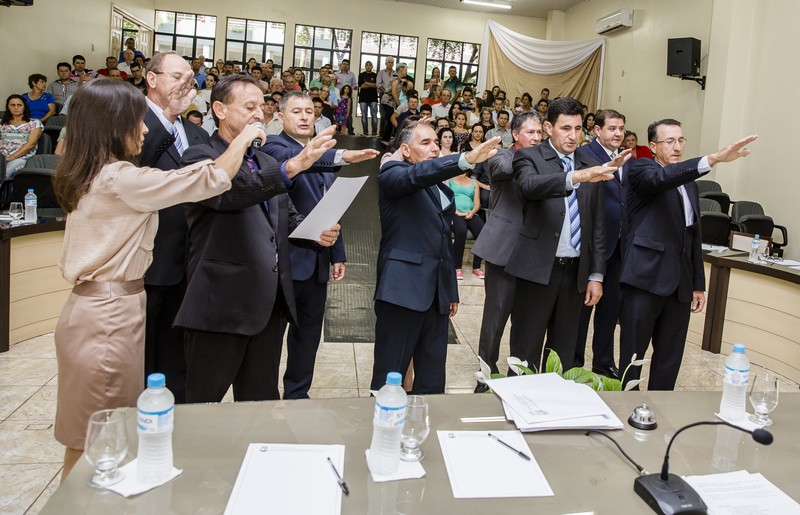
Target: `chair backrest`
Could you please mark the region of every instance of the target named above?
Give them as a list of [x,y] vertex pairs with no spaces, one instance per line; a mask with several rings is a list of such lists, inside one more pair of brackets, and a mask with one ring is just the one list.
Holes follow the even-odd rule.
[[704,198],[700,198],[700,207],[701,213],[723,213],[719,202],[713,199]]
[[46,121],[44,125],[46,129],[59,129],[63,128],[66,124],[66,115],[58,115],[50,118]]
[[731,225],[729,216],[720,212],[703,212],[700,217],[701,239],[702,243],[716,245],[727,246],[729,238],[730,229]]
[[6,174],[6,162],[5,158],[0,158],[0,182],[4,180],[5,180]]
[[[751,233],[736,231],[732,231],[730,234],[730,238],[728,246],[732,249],[741,251],[750,252],[753,239],[755,238],[755,234]],[[772,237],[761,235],[759,233],[759,237],[762,254],[767,247],[771,246],[772,242]]]
[[775,227],[773,219],[766,215],[758,215],[755,214],[743,216],[738,223],[741,228],[746,232],[752,234],[758,234],[764,237],[771,238]]
[[707,192],[721,192],[722,188],[720,184],[714,181],[708,180],[697,180],[696,183],[700,195]]
[[30,168],[54,170],[56,169],[60,161],[61,157],[51,154],[37,154],[28,159],[25,165],[25,168]]
[[762,207],[759,203],[750,201],[736,201],[732,206],[731,217],[734,223],[739,223],[742,217],[748,215],[764,215],[764,211]]
[[729,195],[723,192],[708,192],[702,195],[701,199],[704,198],[713,200],[717,202],[720,206],[721,212],[728,214],[731,205],[731,201]]
[[52,141],[49,135],[43,132],[40,136],[38,143],[37,150],[37,154],[52,154],[53,150]]
[[45,169],[36,169],[25,167],[17,172],[13,178],[13,190],[10,201],[13,202],[23,202],[28,189],[33,189],[37,197],[37,203],[39,208],[60,208],[53,189],[53,183],[54,171]]

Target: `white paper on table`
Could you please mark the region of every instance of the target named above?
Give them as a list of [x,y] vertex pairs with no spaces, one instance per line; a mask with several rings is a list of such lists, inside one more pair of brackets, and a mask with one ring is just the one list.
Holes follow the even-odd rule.
[[790,268],[796,270],[800,270],[800,266],[790,266]]
[[723,416],[719,413],[715,413],[715,416],[719,419],[734,425],[747,431],[751,431],[764,427],[760,425],[753,422],[749,419],[749,414],[745,412],[743,418],[736,420],[730,419]]
[[145,492],[162,485],[170,481],[182,473],[183,470],[172,467],[169,477],[158,483],[151,483],[147,484],[139,482],[138,478],[137,467],[138,459],[135,459],[119,469],[119,473],[123,475],[123,479],[119,483],[109,486],[108,489],[125,497],[129,497],[135,495]]
[[307,215],[301,223],[288,237],[315,241],[319,240],[320,234],[338,222],[347,210],[367,180],[369,176],[361,177],[337,177],[315,208]]
[[769,261],[772,263],[779,265],[792,267],[796,267],[800,266],[800,261],[785,259],[777,261]]
[[346,482],[344,462],[345,445],[321,445],[250,443],[226,508],[225,515],[236,515],[272,513],[291,514],[340,514],[342,491],[327,459],[329,457]]
[[752,515],[795,515],[800,514],[800,505],[785,493],[759,473],[750,474],[746,470],[716,474],[689,476],[683,477],[697,492],[708,506],[708,515],[739,515],[743,514]]
[[702,244],[702,250],[711,252],[720,253],[727,251],[729,248],[725,246],[721,246],[708,244]]
[[[441,430],[437,432],[454,498],[497,498],[554,496],[553,492],[528,445],[519,431],[451,431]],[[490,432],[509,445],[531,457],[529,462],[488,436]]]
[[[416,479],[424,477],[426,473],[420,462],[407,462],[401,460],[398,468],[396,472],[386,475],[375,474],[370,470],[371,477],[375,483],[411,479]],[[368,462],[370,450],[366,448],[365,455]]]

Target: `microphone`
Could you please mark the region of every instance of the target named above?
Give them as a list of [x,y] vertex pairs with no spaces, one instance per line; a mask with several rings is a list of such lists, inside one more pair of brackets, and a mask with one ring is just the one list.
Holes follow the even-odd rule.
[[763,428],[750,431],[724,421],[702,421],[683,426],[673,435],[668,444],[660,474],[641,475],[634,482],[634,491],[657,513],[664,515],[699,513],[706,513],[707,507],[695,490],[679,476],[669,473],[669,455],[672,444],[680,433],[690,428],[703,425],[724,425],[741,431],[750,434],[755,441],[764,445],[770,445],[774,439],[772,434]]
[[[261,139],[259,138],[255,138],[257,139],[254,139],[250,146],[253,149],[257,149],[261,148],[262,144]],[[254,122],[252,125],[259,128],[260,129],[264,132],[266,132],[266,128],[264,124],[260,122]]]

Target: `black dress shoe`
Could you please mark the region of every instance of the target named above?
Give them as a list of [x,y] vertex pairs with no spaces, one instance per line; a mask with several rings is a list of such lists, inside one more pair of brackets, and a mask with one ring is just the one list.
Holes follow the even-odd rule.
[[474,390],[474,393],[478,394],[479,393],[484,393],[488,391],[489,390],[489,386],[487,384],[483,383],[478,383]]
[[592,366],[592,372],[596,374],[601,375],[613,379],[621,379],[620,373],[618,369],[615,365],[609,365],[611,366],[599,367]]

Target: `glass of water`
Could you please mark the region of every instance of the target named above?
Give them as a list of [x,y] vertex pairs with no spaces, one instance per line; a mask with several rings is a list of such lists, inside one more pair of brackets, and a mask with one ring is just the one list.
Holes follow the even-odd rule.
[[12,225],[18,225],[20,220],[23,216],[24,213],[23,208],[23,204],[20,202],[11,202],[9,208],[9,215],[13,218]]
[[428,413],[428,404],[426,399],[422,396],[410,395],[408,400],[405,418],[405,423],[401,435],[402,448],[401,451],[401,460],[412,462],[423,460],[424,455],[420,448],[421,444],[425,441],[429,434],[430,428]]
[[118,466],[127,454],[128,446],[126,431],[125,417],[121,411],[109,409],[93,413],[89,419],[84,450],[84,455],[89,463],[95,467],[95,473],[89,481],[90,486],[98,488],[104,488],[117,483],[122,480],[123,476],[118,470]]
[[756,375],[751,387],[750,396],[750,402],[754,409],[755,413],[749,416],[750,420],[762,427],[772,425],[773,421],[769,418],[769,414],[777,407],[779,396],[779,385],[777,377],[774,373],[764,370]]

